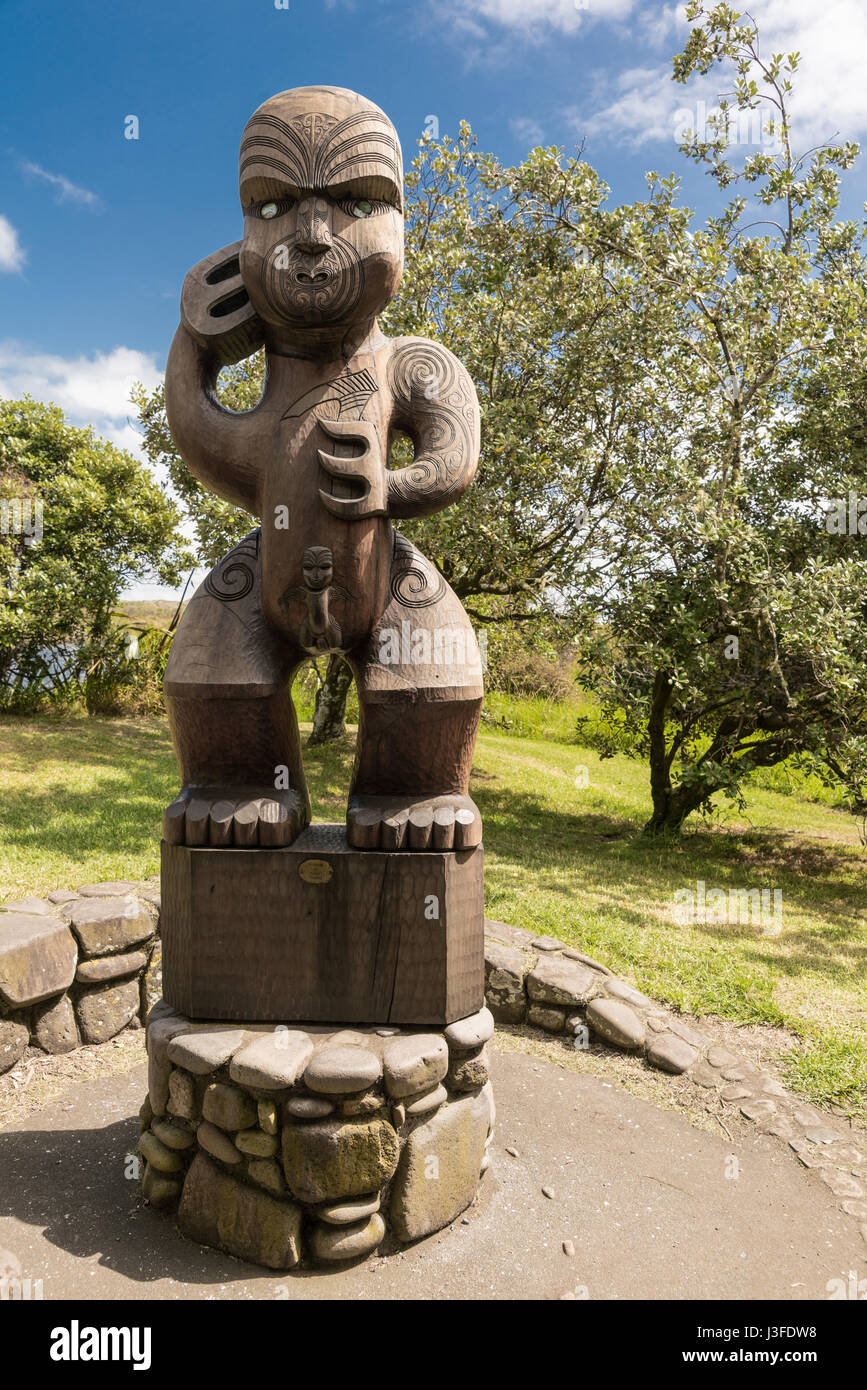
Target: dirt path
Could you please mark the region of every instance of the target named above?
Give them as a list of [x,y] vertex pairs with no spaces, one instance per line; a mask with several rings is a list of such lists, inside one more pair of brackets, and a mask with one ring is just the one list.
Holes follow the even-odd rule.
[[137,1060],[129,1070],[78,1082],[0,1132],[0,1245],[17,1255],[24,1276],[43,1281],[44,1298],[199,1299],[589,1299],[826,1299],[828,1280],[867,1275],[867,1250],[853,1221],[840,1212],[816,1173],[802,1168],[779,1141],[748,1128],[728,1136],[693,1127],[685,1117],[623,1091],[600,1077],[575,1073],[539,1056],[496,1052],[493,1075],[498,1111],[493,1163],[476,1205],[450,1228],[399,1255],[335,1272],[274,1275],[182,1240],[170,1221],[139,1205],[126,1157],[137,1143],[137,1110],[146,1089],[145,1069]]

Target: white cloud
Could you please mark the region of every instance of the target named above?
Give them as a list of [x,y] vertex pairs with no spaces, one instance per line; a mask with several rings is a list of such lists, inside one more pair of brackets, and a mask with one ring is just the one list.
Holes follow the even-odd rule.
[[511,132],[519,142],[529,147],[535,147],[541,144],[543,139],[543,128],[537,121],[528,117],[517,117],[509,121]]
[[527,31],[556,31],[564,33],[574,33],[589,19],[615,20],[625,18],[635,8],[636,0],[454,0],[453,9],[457,15],[463,13],[469,22],[484,20],[504,27]]
[[162,376],[152,355],[124,347],[116,347],[110,352],[72,358],[29,352],[21,345],[11,341],[0,342],[0,396],[15,400],[27,393],[38,400],[59,405],[74,425],[91,425],[100,436],[142,458],[139,436],[132,423],[135,411],[129,399],[134,381],[141,381],[149,391],[161,383]]
[[95,210],[101,206],[101,201],[97,194],[74,183],[63,175],[54,174],[44,169],[38,164],[23,160],[18,165],[24,172],[47,183],[57,189],[57,201],[62,202],[72,202],[87,206]]
[[[802,62],[793,79],[794,93],[790,103],[794,147],[801,151],[830,138],[855,139],[867,132],[867,84],[862,77],[867,59],[867,5],[858,0],[770,0],[754,0],[749,9],[759,28],[761,53],[800,51]],[[690,108],[697,112],[700,99],[709,111],[733,85],[731,68],[719,68],[685,86],[672,82],[670,61],[603,75],[594,100],[568,113],[576,130],[637,147],[652,141],[675,141],[676,111]],[[638,28],[651,45],[681,46],[688,32],[681,6],[645,11],[637,18]]]
[[19,242],[16,230],[13,226],[4,216],[0,215],[0,272],[16,272],[21,270],[26,259],[25,253]]

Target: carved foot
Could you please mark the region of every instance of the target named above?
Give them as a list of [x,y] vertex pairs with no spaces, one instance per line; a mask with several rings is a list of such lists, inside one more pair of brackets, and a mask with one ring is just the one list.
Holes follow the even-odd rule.
[[292,843],[309,820],[308,808],[296,791],[275,791],[273,787],[237,786],[184,788],[162,815],[162,836],[168,843],[198,846],[249,848],[286,846]]
[[482,827],[480,812],[470,797],[457,794],[450,794],[429,798],[370,796],[352,796],[347,813],[347,835],[349,844],[355,849],[461,850],[471,848],[481,843]]

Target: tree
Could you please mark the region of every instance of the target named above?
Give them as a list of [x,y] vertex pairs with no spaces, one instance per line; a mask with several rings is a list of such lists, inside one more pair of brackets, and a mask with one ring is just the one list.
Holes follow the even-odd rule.
[[[696,0],[687,11],[695,27],[673,67],[679,82],[728,62],[735,67],[735,91],[722,101],[708,140],[688,133],[682,149],[735,196],[695,231],[660,200],[661,222],[648,222],[647,213],[596,220],[589,235],[635,268],[636,294],[656,297],[660,332],[648,366],[668,439],[654,441],[654,456],[638,456],[632,482],[643,495],[642,519],[625,509],[621,521],[633,544],[613,563],[608,594],[596,590],[597,606],[615,637],[585,650],[585,680],[599,692],[624,736],[649,757],[653,811],[647,833],[677,832],[691,811],[709,806],[716,791],[736,797],[750,771],[803,753],[842,773],[867,731],[867,568],[863,538],[867,524],[839,525],[841,503],[864,494],[865,302],[863,226],[836,219],[841,172],[850,169],[858,151],[852,144],[828,145],[799,156],[792,150],[789,105],[798,54],[762,56],[757,29],[723,4],[707,10]],[[728,156],[731,115],[766,108],[772,113],[777,146],[751,154],[737,170]],[[558,222],[563,234],[587,241],[588,227],[568,209]],[[549,200],[542,191],[536,215],[547,222]],[[745,189],[767,214],[749,215]]]
[[133,580],[157,576],[166,582],[177,583],[190,554],[179,532],[180,510],[167,500],[147,470],[133,456],[96,437],[91,430],[68,425],[60,409],[25,398],[20,401],[0,400],[0,696],[6,704],[30,700],[46,681],[77,680],[102,645],[112,640],[112,612],[123,589]]

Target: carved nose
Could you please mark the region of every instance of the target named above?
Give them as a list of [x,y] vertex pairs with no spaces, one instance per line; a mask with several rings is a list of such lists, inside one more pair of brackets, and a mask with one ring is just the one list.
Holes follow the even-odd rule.
[[309,255],[321,254],[332,247],[332,239],[328,221],[327,209],[323,204],[313,203],[300,206],[298,216],[298,231],[296,248]]

